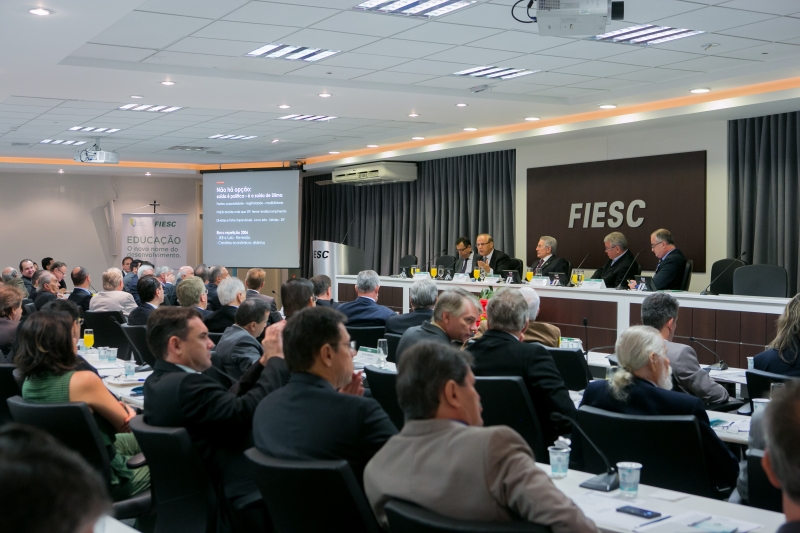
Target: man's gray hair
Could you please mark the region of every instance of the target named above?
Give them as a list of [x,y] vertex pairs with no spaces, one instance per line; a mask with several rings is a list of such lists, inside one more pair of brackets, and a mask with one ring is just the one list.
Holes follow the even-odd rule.
[[18,271],[12,267],[8,267],[3,270],[2,277],[2,281],[5,283],[19,277]]
[[641,319],[643,324],[654,328],[660,331],[667,323],[671,319],[677,320],[679,311],[679,304],[678,300],[669,294],[661,292],[657,292],[650,295],[643,301],[641,311]]
[[416,309],[425,308],[434,306],[437,300],[438,291],[435,281],[428,279],[422,279],[414,282],[410,289],[410,297],[412,306]]
[[800,380],[791,380],[782,387],[774,392],[771,400],[764,413],[764,424],[766,440],[766,446],[773,472],[780,483],[783,493],[795,504],[800,503],[800,454],[797,453],[800,448]]
[[176,293],[179,304],[183,307],[194,307],[199,305],[201,297],[203,294],[207,293],[207,289],[201,278],[194,276],[192,276],[187,278],[177,286]]
[[226,267],[220,265],[216,265],[209,267],[209,283],[216,284],[216,279],[221,276]]
[[153,266],[149,265],[140,265],[137,271],[137,275],[138,279],[140,279],[145,276],[148,275],[153,275],[155,270]]
[[47,284],[49,284],[56,280],[55,275],[48,271],[44,271],[38,279],[38,284],[41,289]]
[[649,326],[640,325],[630,327],[621,334],[616,343],[615,351],[620,367],[615,374],[610,386],[612,390],[612,395],[621,401],[627,401],[627,388],[633,381],[633,373],[644,367],[649,363],[651,354],[656,353],[665,357],[666,348],[665,342],[658,330]]
[[174,271],[171,267],[165,266],[158,266],[154,271],[154,276],[158,278],[159,278],[163,275],[167,275],[168,276],[174,272]]
[[611,247],[619,246],[623,250],[628,250],[628,243],[626,237],[620,232],[613,232],[604,237],[604,242],[609,242],[611,245]]
[[513,333],[522,331],[526,327],[528,318],[528,304],[520,293],[518,289],[502,288],[494,293],[493,297],[489,300],[486,311],[489,329]]
[[114,291],[118,288],[120,283],[123,279],[122,271],[119,268],[113,267],[105,271],[102,276],[102,283],[104,291]]
[[473,294],[461,288],[452,288],[442,292],[439,296],[434,307],[433,318],[434,321],[441,321],[445,312],[455,317],[461,317],[466,310],[468,303],[472,304],[478,311],[480,308],[480,303],[477,297]]
[[453,380],[459,385],[463,386],[473,360],[469,353],[440,343],[422,342],[411,347],[403,353],[397,366],[397,375],[396,390],[399,404],[404,413],[406,420],[418,420],[434,418],[438,409],[441,393],[448,381]]
[[551,254],[555,255],[557,247],[557,241],[554,237],[548,236],[543,236],[539,238],[543,242],[545,247],[551,247]]
[[179,281],[185,279],[186,277],[190,277],[194,275],[194,268],[190,266],[181,266],[178,272],[177,281]]
[[380,282],[378,274],[373,270],[365,270],[358,273],[356,281],[357,293],[370,293],[380,286]]
[[225,306],[230,304],[235,301],[238,294],[242,293],[246,294],[245,288],[243,282],[237,278],[233,277],[228,277],[221,281],[217,290],[217,295],[221,305]]
[[674,240],[672,235],[670,231],[662,228],[657,230],[652,234],[655,238],[657,242],[664,242],[670,245],[674,245]]
[[523,287],[518,289],[528,306],[528,321],[535,321],[539,311],[540,305],[540,298],[537,292],[532,287]]

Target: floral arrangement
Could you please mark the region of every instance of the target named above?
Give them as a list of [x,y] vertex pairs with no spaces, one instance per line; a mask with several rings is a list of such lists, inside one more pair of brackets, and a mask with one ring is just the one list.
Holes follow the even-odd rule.
[[481,306],[481,312],[476,323],[476,327],[480,327],[481,322],[487,319],[486,309],[489,299],[493,298],[494,292],[491,288],[484,288],[480,294],[479,299]]

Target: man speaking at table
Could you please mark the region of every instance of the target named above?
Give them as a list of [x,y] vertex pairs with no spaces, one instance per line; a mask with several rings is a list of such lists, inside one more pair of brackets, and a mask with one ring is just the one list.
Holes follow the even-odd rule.
[[604,266],[593,274],[592,279],[603,279],[607,288],[615,288],[621,285],[626,286],[628,280],[633,279],[635,275],[640,274],[640,267],[634,260],[633,254],[628,250],[628,243],[626,238],[621,232],[613,232],[604,237],[604,243],[605,251],[609,259]]
[[673,238],[670,232],[665,229],[659,229],[652,233],[650,238],[651,244],[651,249],[659,261],[652,279],[655,290],[681,290],[687,260],[683,253],[675,246]]
[[479,256],[477,262],[480,269],[486,274],[501,274],[505,269],[509,268],[510,258],[506,253],[495,249],[493,239],[491,235],[485,233],[478,235],[476,242]]

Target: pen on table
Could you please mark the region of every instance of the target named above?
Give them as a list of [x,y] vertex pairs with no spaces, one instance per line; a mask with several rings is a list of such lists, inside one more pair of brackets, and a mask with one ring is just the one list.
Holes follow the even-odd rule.
[[635,528],[637,529],[641,527],[648,526],[655,523],[671,518],[671,515],[666,515],[639,525]]
[[692,527],[697,525],[711,518],[711,516],[706,516],[701,519],[687,525],[688,527]]

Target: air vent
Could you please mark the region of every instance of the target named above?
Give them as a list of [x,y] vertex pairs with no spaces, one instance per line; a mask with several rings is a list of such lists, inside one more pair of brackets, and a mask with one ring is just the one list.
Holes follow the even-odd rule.
[[208,150],[207,149],[206,154],[211,155],[220,155],[223,153],[219,151],[212,151]]
[[12,141],[11,146],[21,147],[25,147],[30,146],[32,145],[29,143],[13,142]]

